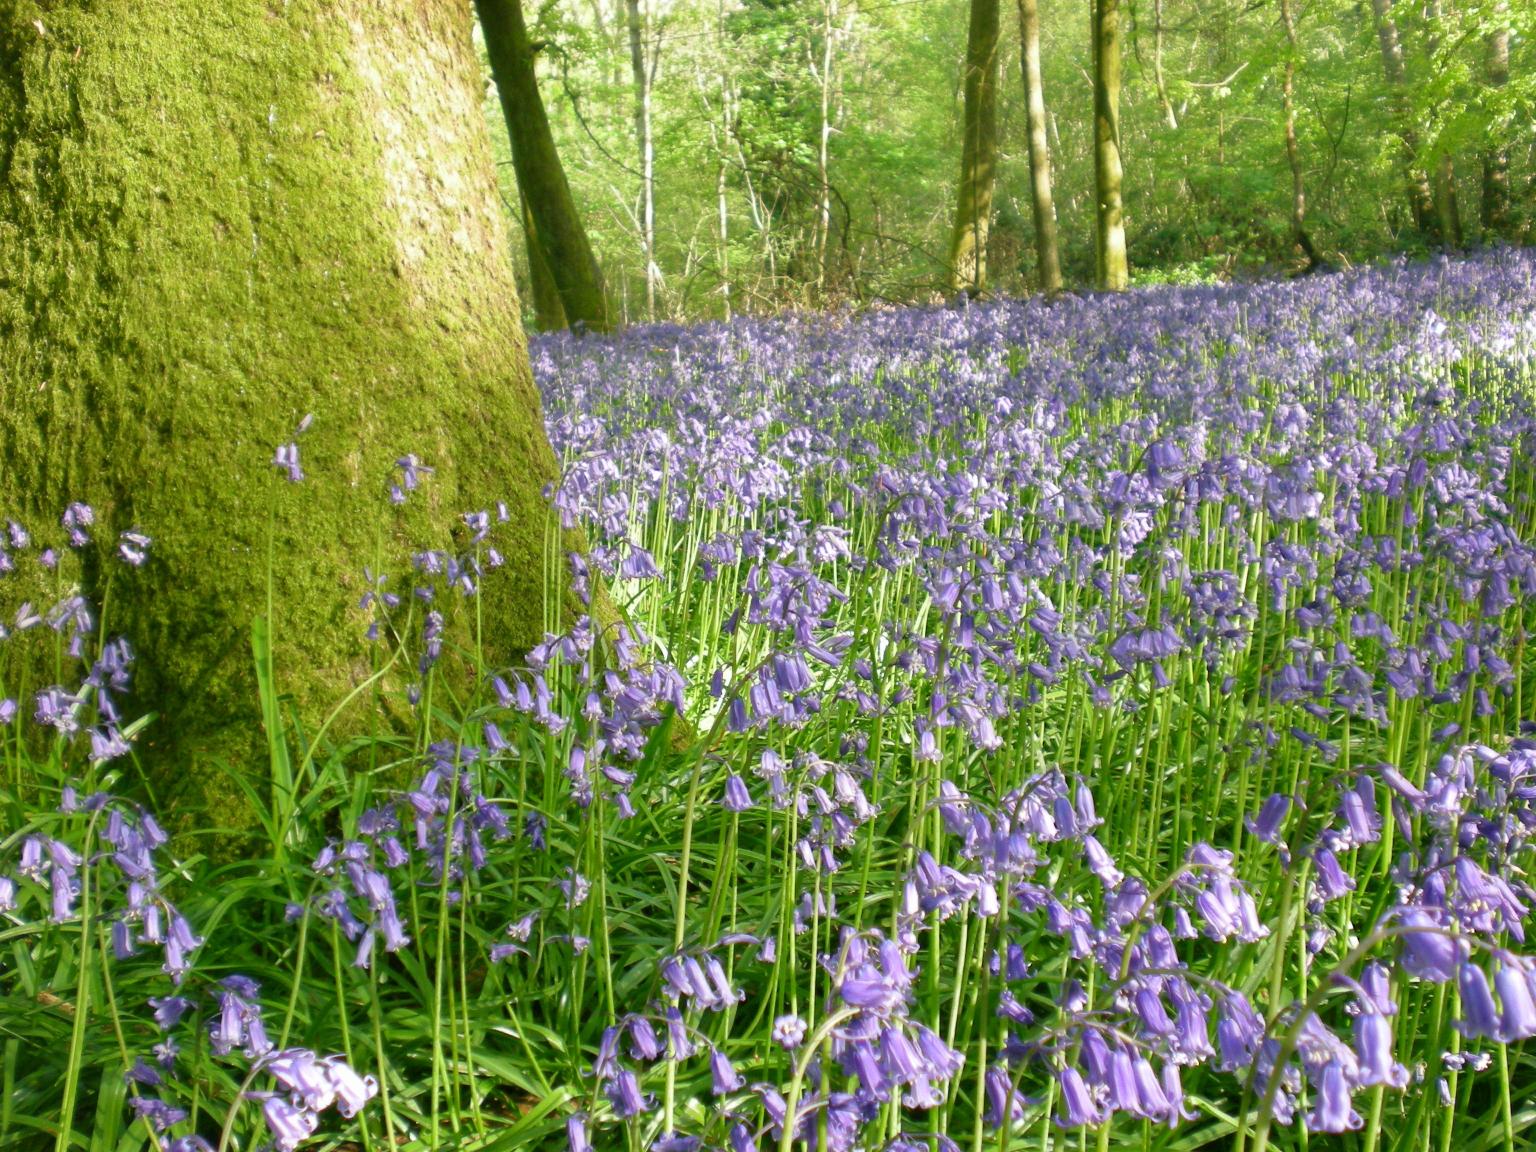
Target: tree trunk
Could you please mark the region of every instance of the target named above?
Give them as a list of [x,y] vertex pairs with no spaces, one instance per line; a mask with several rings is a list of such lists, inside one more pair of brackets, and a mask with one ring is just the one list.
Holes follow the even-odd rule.
[[526,196],[519,187],[519,204],[529,268],[530,293],[533,302],[536,325],[541,332],[557,331],[567,327],[567,318],[558,289],[539,240],[537,225],[530,211]]
[[[541,491],[557,474],[530,371],[483,111],[483,83],[464,0],[236,0],[211,6],[202,0],[13,0],[0,11],[0,503],[42,531],[71,500],[91,502],[98,518],[77,574],[88,597],[111,600],[103,631],[126,634],[137,653],[134,706],[159,713],[138,745],[166,804],[184,821],[201,809],[223,826],[249,811],[214,756],[242,771],[266,762],[249,636],[271,593],[277,682],[316,723],[371,666],[358,610],[364,567],[402,559],[405,549],[457,549],[450,528],[461,512],[509,506],[489,541],[506,557],[480,597],[487,658],[502,664],[540,640],[546,623],[543,571],[565,550]],[[396,457],[415,452],[437,472],[399,509],[386,502]],[[304,483],[281,480],[271,461],[307,412],[314,424],[300,439]],[[145,566],[130,571],[113,558],[118,532],[133,526],[155,538]],[[438,597],[451,629],[476,614]]]
[[[1510,238],[1509,152],[1500,127],[1493,125],[1488,130],[1488,140],[1482,155],[1482,179],[1481,220],[1484,242]],[[1510,29],[1505,22],[1486,37],[1486,83],[1489,88],[1497,90],[1506,86],[1510,78]],[[1496,11],[1496,19],[1507,20],[1507,13],[1501,5]]]
[[1400,37],[1392,11],[1393,0],[1372,0],[1373,9],[1386,82],[1393,95],[1393,112],[1401,145],[1409,206],[1416,229],[1433,243],[1439,240],[1434,197],[1427,174],[1419,160],[1420,139],[1412,118],[1408,95],[1406,66]]
[[718,240],[717,264],[721,283],[724,317],[728,322],[733,316],[729,239],[728,168],[730,162],[728,143],[733,138],[732,103],[732,87],[728,73],[726,24],[724,0],[720,0],[717,11],[716,31],[721,64],[718,79],[720,89],[721,105],[718,127],[712,122],[711,133],[717,156],[716,171],[716,197]]
[[[1442,141],[1436,140],[1436,166],[1433,191],[1437,224],[1442,248],[1458,250],[1462,247],[1462,232],[1456,188],[1454,162]],[[1429,0],[1425,7],[1424,16],[1427,27],[1425,56],[1432,66],[1441,49],[1445,20],[1441,0]]]
[[645,267],[646,317],[653,322],[656,316],[657,279],[659,271],[655,255],[654,154],[652,135],[652,73],[647,58],[645,39],[648,24],[641,9],[641,0],[626,0],[626,8],[635,103],[634,123],[641,178],[639,222]]
[[1282,85],[1285,148],[1292,179],[1291,212],[1291,229],[1293,243],[1302,250],[1307,262],[1307,272],[1317,268],[1320,260],[1306,227],[1306,196],[1304,175],[1300,157],[1295,117],[1294,86],[1296,64],[1299,48],[1295,22],[1290,0],[1280,0],[1281,13],[1287,41],[1287,50]]
[[1449,153],[1440,152],[1435,189],[1435,201],[1443,247],[1458,250],[1463,247],[1463,237],[1453,161]]
[[[816,286],[818,300],[825,293],[831,216],[831,189],[829,169],[829,147],[832,130],[831,111],[832,72],[834,54],[836,0],[823,0],[823,32],[822,55],[818,76],[819,84],[820,112],[817,173],[818,177],[818,217],[816,237]],[[996,0],[988,0],[995,5]]]
[[1092,0],[1093,74],[1095,110],[1095,168],[1097,285],[1102,290],[1121,291],[1129,286],[1122,192],[1122,166],[1120,150],[1119,103],[1121,80],[1121,57],[1118,0]]
[[1171,130],[1176,130],[1179,123],[1168,93],[1163,66],[1164,45],[1163,0],[1153,0],[1154,26],[1153,74],[1155,86],[1167,126]]
[[520,0],[474,0],[509,136],[520,195],[535,225],[539,247],[556,286],[567,322],[604,332],[613,326],[601,270],[586,234],[559,157],[537,83],[534,50],[529,41]]
[[950,290],[979,295],[986,289],[986,252],[996,166],[998,49],[1000,20],[998,0],[970,0],[970,15],[963,90],[964,112],[962,159],[956,214],[950,249]]
[[1022,47],[1021,62],[1027,109],[1029,165],[1039,287],[1044,294],[1053,295],[1061,291],[1062,281],[1052,189],[1052,178],[1040,52],[1040,26],[1037,0],[1018,0]]

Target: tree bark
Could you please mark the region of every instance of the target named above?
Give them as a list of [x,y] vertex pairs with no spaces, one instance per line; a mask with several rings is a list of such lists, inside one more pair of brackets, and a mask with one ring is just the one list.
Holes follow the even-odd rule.
[[1387,86],[1393,94],[1393,112],[1401,145],[1403,167],[1409,205],[1415,228],[1432,242],[1439,242],[1438,221],[1433,194],[1427,174],[1419,160],[1420,138],[1412,119],[1408,96],[1408,80],[1400,35],[1392,11],[1393,0],[1371,0]]
[[1448,152],[1440,152],[1435,188],[1435,200],[1441,238],[1444,247],[1455,250],[1463,248],[1463,236],[1453,160]]
[[1096,261],[1098,287],[1103,290],[1120,291],[1130,286],[1124,224],[1119,119],[1119,102],[1121,82],[1121,54],[1119,20],[1119,0],[1092,0],[1092,33],[1095,116]]
[[1037,273],[1040,290],[1048,295],[1059,293],[1063,286],[1052,189],[1052,177],[1040,51],[1040,26],[1037,0],[1018,0],[1022,47],[1021,66],[1026,97],[1031,196],[1036,245]]
[[566,315],[558,289],[541,246],[536,223],[529,208],[527,197],[519,187],[519,206],[529,267],[530,294],[533,302],[536,326],[541,332],[557,331],[567,327]]
[[[836,0],[823,0],[823,31],[822,56],[818,72],[820,109],[817,170],[818,182],[818,215],[816,235],[816,290],[818,299],[823,298],[826,289],[827,267],[831,221],[831,197],[829,145],[832,132],[831,109],[832,74],[836,28]],[[995,5],[996,0],[987,0]]]
[[970,16],[964,78],[964,116],[961,170],[955,219],[950,248],[950,291],[980,295],[986,288],[986,252],[996,167],[998,50],[1000,20],[998,0],[970,0]]
[[1307,262],[1306,268],[1309,272],[1318,267],[1320,260],[1306,227],[1306,195],[1304,174],[1300,157],[1295,115],[1294,88],[1296,61],[1299,54],[1299,46],[1291,0],[1280,0],[1281,13],[1287,41],[1287,50],[1282,83],[1282,94],[1285,148],[1292,179],[1291,212],[1291,230],[1293,243],[1302,250]]
[[1155,87],[1168,129],[1174,130],[1178,129],[1178,119],[1168,94],[1163,65],[1164,45],[1163,0],[1153,0],[1154,28],[1153,72]]
[[[1484,241],[1510,238],[1510,208],[1509,155],[1507,146],[1497,126],[1490,126],[1482,158],[1482,191],[1480,215]],[[1487,87],[1496,90],[1504,88],[1510,80],[1510,30],[1506,21],[1489,33],[1485,42],[1485,70]],[[1507,13],[1501,5],[1496,11],[1496,19],[1507,20]]]
[[[0,507],[42,530],[69,501],[89,501],[98,514],[77,578],[97,604],[111,591],[105,632],[126,634],[137,653],[134,707],[159,713],[138,745],[166,804],[183,820],[202,810],[223,826],[248,809],[215,756],[242,772],[266,763],[249,635],[271,596],[277,682],[316,721],[371,669],[358,604],[364,569],[430,547],[462,555],[450,529],[461,512],[509,506],[491,539],[507,563],[487,577],[480,599],[487,659],[502,664],[541,640],[546,621],[543,572],[580,539],[561,536],[541,489],[558,474],[532,380],[482,106],[483,82],[463,0],[236,0],[212,6],[201,0],[10,0],[0,7],[0,446]],[[397,456],[416,452],[437,473],[400,509],[386,499]],[[308,412],[314,425],[299,439],[305,482],[281,480],[271,460]],[[117,532],[133,526],[155,538],[145,567],[129,571],[113,558]],[[438,597],[451,631],[476,614]],[[450,653],[439,669],[468,673]]]
[[601,270],[585,231],[556,148],[537,82],[534,51],[528,36],[520,0],[474,0],[511,144],[513,162],[523,203],[534,224],[538,246],[557,289],[566,321],[597,331],[608,331],[613,323]]
[[659,267],[656,262],[655,241],[655,197],[654,152],[652,133],[652,71],[648,61],[645,40],[648,24],[641,7],[642,0],[625,0],[635,104],[634,124],[641,179],[639,222],[645,267],[646,315],[648,320],[655,321]]
[[[1439,234],[1442,248],[1458,250],[1463,246],[1463,240],[1456,186],[1454,160],[1441,141],[1437,141],[1433,194]],[[1424,16],[1427,27],[1425,56],[1432,68],[1441,51],[1445,21],[1441,0],[1429,0],[1425,7]]]

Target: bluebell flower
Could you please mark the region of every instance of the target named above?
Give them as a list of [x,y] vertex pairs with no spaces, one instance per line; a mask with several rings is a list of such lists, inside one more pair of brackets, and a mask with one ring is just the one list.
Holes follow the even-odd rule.
[[[1104,1110],[1097,1105],[1079,1070],[1071,1065],[1057,1071],[1055,1076],[1059,1090],[1060,1110],[1055,1120],[1059,1126],[1069,1129],[1102,1123],[1106,1117]],[[991,1085],[989,1081],[989,1121],[999,1127],[1001,1122],[992,1120]],[[999,1108],[997,1115],[1001,1117],[1010,1114]]]
[[750,809],[753,805],[752,799],[745,783],[739,775],[732,773],[727,778],[724,795],[721,802],[726,810],[737,813]]
[[631,1042],[631,1053],[634,1058],[650,1062],[660,1059],[664,1053],[662,1046],[650,1021],[642,1015],[635,1015],[628,1019],[627,1026]]
[[289,481],[295,483],[300,482],[305,478],[299,462],[299,452],[297,444],[291,442],[277,448],[273,460],[274,466],[285,471]]
[[129,1106],[155,1133],[164,1133],[170,1128],[186,1119],[188,1114],[185,1110],[174,1106],[156,1097],[143,1095],[129,1097]]
[[1348,1074],[1344,1064],[1336,1060],[1325,1064],[1316,1086],[1313,1111],[1307,1116],[1308,1129],[1318,1133],[1338,1133],[1355,1130],[1363,1123],[1361,1116],[1353,1109]]
[[621,1121],[648,1111],[651,1106],[650,1098],[641,1092],[638,1080],[633,1072],[627,1069],[619,1068],[609,1082],[605,1090],[615,1115]]
[[737,1091],[745,1085],[745,1078],[738,1073],[721,1050],[716,1047],[710,1047],[709,1060],[713,1095],[725,1095]]
[[1401,912],[1399,920],[1402,925],[1422,930],[1402,932],[1401,964],[1410,974],[1435,983],[1444,983],[1456,977],[1458,966],[1465,947],[1442,928],[1438,919],[1426,910],[1416,907],[1408,907]]
[[807,1032],[807,1023],[796,1015],[782,1015],[775,1020],[772,1029],[772,1040],[789,1052],[795,1050],[804,1042]]
[[1387,1018],[1376,1011],[1363,1010],[1354,1017],[1354,1051],[1358,1066],[1355,1079],[1360,1086],[1386,1085],[1398,1089],[1405,1087],[1409,1076],[1407,1068],[1394,1060],[1392,1027]]
[[314,1113],[291,1102],[281,1095],[269,1094],[262,1100],[262,1114],[275,1146],[281,1152],[292,1152],[302,1142],[314,1133],[318,1125],[318,1120]]
[[118,554],[126,563],[135,568],[140,567],[146,562],[152,541],[149,536],[136,530],[123,531],[119,537]]
[[1461,1007],[1461,1019],[1457,1026],[1466,1036],[1496,1038],[1502,1034],[1503,1028],[1486,975],[1479,966],[1469,961],[1463,961],[1457,969],[1457,986]]

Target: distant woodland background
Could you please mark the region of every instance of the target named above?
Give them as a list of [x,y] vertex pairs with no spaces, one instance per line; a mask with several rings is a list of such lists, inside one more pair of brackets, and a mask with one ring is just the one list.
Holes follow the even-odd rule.
[[[554,138],[619,323],[951,295],[965,281],[955,275],[956,202],[966,128],[967,43],[976,8],[965,0],[583,0],[534,5],[522,9]],[[1106,7],[1117,21],[1121,66],[1118,135],[1131,283],[1200,279],[1357,262],[1384,253],[1531,241],[1536,233],[1536,108],[1531,81],[1533,5],[1527,0],[1138,0],[1111,4],[1039,0],[1041,80],[1063,278],[1068,287],[1095,284],[1095,22]],[[1025,293],[1037,284],[1019,6],[989,1],[998,29],[990,76],[995,86],[995,178],[985,239],[986,291]],[[486,109],[499,148],[505,204],[517,216],[520,202],[501,112],[488,72]],[[534,290],[524,248],[518,258],[531,320]],[[1295,227],[1299,191],[1304,232]]]

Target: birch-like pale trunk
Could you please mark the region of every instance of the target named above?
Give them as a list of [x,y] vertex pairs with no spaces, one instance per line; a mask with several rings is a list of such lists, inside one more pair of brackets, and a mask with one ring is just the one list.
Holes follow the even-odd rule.
[[654,69],[647,57],[646,41],[651,30],[648,10],[642,8],[643,0],[625,0],[634,96],[634,127],[641,178],[639,213],[640,237],[645,267],[646,319],[655,321],[659,270],[656,260],[654,149],[652,131],[652,96]]

